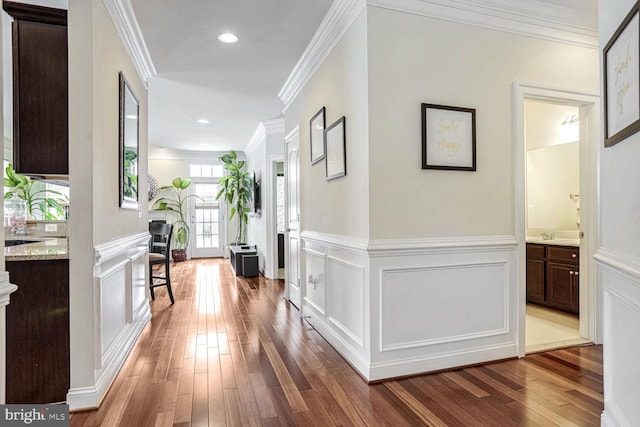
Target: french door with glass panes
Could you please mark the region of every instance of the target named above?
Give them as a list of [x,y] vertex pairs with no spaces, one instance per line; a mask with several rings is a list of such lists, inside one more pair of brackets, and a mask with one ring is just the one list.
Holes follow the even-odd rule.
[[215,199],[218,189],[217,183],[210,181],[194,181],[192,186],[194,193],[199,197],[192,198],[190,233],[191,258],[216,257],[222,257],[224,244],[223,240],[225,223],[223,209],[220,209],[220,204]]

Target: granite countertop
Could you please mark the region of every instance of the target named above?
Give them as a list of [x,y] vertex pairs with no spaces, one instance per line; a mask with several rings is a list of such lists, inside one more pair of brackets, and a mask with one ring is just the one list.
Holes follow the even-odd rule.
[[540,237],[526,237],[526,243],[532,243],[550,245],[565,246],[580,247],[580,239],[562,238],[556,238],[548,240],[544,239]]
[[68,245],[67,238],[38,238],[25,236],[24,240],[37,239],[41,241],[8,247],[4,248],[5,261],[22,261],[45,260],[68,259]]

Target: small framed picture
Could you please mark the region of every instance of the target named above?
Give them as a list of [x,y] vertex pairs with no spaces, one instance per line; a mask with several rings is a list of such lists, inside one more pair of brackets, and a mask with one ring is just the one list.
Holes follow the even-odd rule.
[[313,117],[310,121],[310,135],[311,157],[311,165],[316,164],[325,158],[325,144],[324,140],[325,122],[325,107],[322,107]]
[[638,4],[637,2],[627,15],[603,50],[604,82],[604,105],[605,147],[610,147],[640,130],[640,68],[638,59],[640,54],[640,20]]
[[475,109],[446,106],[422,103],[421,107],[422,121],[422,169],[476,171],[476,142],[475,119]]
[[343,116],[327,128],[325,132],[326,156],[326,180],[332,180],[346,175],[346,132],[345,117]]

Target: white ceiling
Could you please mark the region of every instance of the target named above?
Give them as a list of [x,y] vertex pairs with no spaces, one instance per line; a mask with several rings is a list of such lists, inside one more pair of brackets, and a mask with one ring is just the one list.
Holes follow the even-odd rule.
[[[281,116],[283,105],[277,95],[330,7],[332,0],[193,0],[178,2],[171,0],[130,0],[132,7],[157,74],[149,79],[149,146],[194,151],[211,151],[242,150],[246,147],[259,123]],[[549,4],[548,8],[541,6],[539,15],[558,13],[561,7],[565,16],[591,22],[597,26],[597,0],[466,0],[475,4],[484,4],[492,8],[509,8],[518,4]],[[239,41],[231,45],[222,44],[216,38],[219,33],[230,31],[239,36]],[[198,124],[197,119],[208,119],[210,124]]]
[[[277,95],[323,18],[333,0],[194,0],[177,2],[173,0],[130,0],[157,75],[149,80],[149,145],[184,150],[210,151],[243,150],[260,122],[281,116],[283,105]],[[229,31],[235,33],[240,40],[234,44],[222,44],[217,39],[217,35]],[[200,124],[196,121],[202,118],[209,120],[210,124]]]

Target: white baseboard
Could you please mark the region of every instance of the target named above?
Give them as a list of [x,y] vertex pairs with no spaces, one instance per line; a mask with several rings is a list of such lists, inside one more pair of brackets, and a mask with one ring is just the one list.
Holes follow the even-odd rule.
[[422,357],[404,360],[396,360],[389,362],[372,363],[370,369],[369,380],[373,381],[383,379],[413,375],[461,366],[464,366],[509,358],[513,358],[516,353],[516,343],[507,343],[498,345],[455,352],[431,355]]

